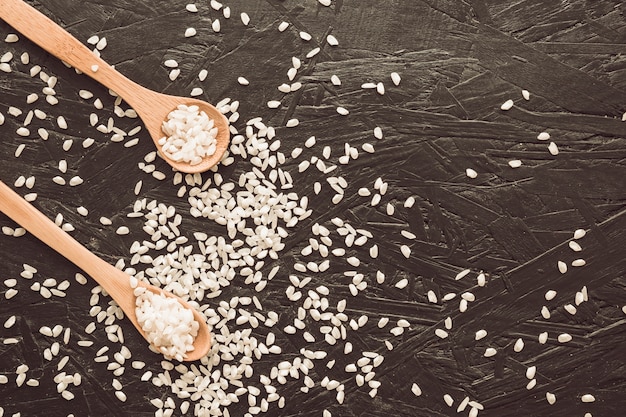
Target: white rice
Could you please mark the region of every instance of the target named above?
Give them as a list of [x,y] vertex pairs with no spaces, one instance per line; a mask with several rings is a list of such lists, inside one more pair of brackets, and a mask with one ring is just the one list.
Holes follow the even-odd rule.
[[581,396],[581,401],[584,403],[590,403],[595,401],[595,397],[591,394],[585,394]]
[[538,134],[537,139],[542,141],[549,140],[551,136],[550,135],[549,133],[544,131]]
[[169,158],[177,162],[184,162],[195,165],[201,162],[204,158],[212,156],[216,151],[216,147],[217,143],[216,138],[218,132],[212,120],[202,111],[196,106],[179,105],[176,109],[169,114],[167,120],[163,122],[162,129],[167,136],[160,139],[159,143],[162,147],[162,152]]
[[401,76],[396,72],[392,72],[390,75],[391,79],[395,86],[397,86],[400,84],[401,80]]
[[467,167],[466,172],[467,177],[474,179],[475,178],[479,175],[477,173],[474,169],[470,168],[468,168]]
[[510,99],[506,101],[500,106],[501,110],[505,111],[509,110],[513,107],[514,103],[513,100]]
[[161,293],[157,294],[142,287],[136,287],[134,291],[136,295],[136,311],[137,319],[144,332],[149,343],[156,348],[167,358],[182,361],[190,351],[194,350],[193,342],[198,333],[199,324],[195,319],[192,311],[182,306],[177,299],[166,296]]
[[548,144],[548,149],[551,155],[555,156],[558,155],[559,151],[558,147],[555,142],[550,142],[549,146]]

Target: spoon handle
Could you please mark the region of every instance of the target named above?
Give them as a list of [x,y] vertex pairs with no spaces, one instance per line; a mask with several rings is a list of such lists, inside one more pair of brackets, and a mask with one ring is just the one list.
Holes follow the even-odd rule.
[[[51,220],[0,180],[0,211],[2,212],[44,243],[53,249],[80,268],[93,278],[114,298],[118,298],[118,294],[128,293],[129,281],[119,279],[121,271],[95,255],[60,228]],[[115,273],[107,273],[107,271],[115,271]]]
[[125,94],[129,91],[135,91],[143,89],[120,73],[91,51],[83,44],[64,29],[39,11],[22,0],[3,0],[0,9],[0,18],[10,25],[16,30],[49,53],[94,79],[108,88],[114,91],[125,99],[133,99],[132,94]]

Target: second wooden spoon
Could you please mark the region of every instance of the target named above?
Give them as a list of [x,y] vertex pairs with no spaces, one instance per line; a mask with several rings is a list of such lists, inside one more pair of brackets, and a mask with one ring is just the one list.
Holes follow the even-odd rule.
[[[136,298],[130,283],[130,276],[98,257],[62,230],[51,220],[26,201],[0,180],[0,210],[43,242],[79,267],[99,283],[104,290],[114,299],[143,337],[146,338],[146,334],[138,322],[136,312]],[[194,319],[199,323],[199,329],[194,341],[194,350],[187,353],[184,360],[189,361],[196,360],[206,356],[210,349],[211,343],[211,337],[205,317],[183,300],[148,284],[140,282],[138,284],[155,293],[161,293],[179,300],[184,307],[191,309],[194,315]]]
[[158,153],[173,167],[182,172],[193,173],[206,171],[218,163],[227,149],[230,137],[230,133],[227,119],[217,108],[201,100],[158,93],[148,89],[127,78],[94,54],[88,48],[66,31],[36,9],[21,0],[1,0],[0,17],[14,28],[46,51],[99,82],[120,96],[134,109],[143,121],[157,148],[161,150],[158,140],[164,136],[161,127],[168,114],[181,104],[198,106],[200,110],[204,111],[218,129],[216,150],[214,154],[205,158],[201,163],[192,165],[184,162],[175,162],[162,152]]

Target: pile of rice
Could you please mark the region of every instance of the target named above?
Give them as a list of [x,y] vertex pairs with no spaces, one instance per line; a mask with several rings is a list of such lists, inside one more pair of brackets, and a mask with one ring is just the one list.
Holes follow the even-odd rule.
[[198,332],[199,324],[195,319],[193,313],[189,308],[185,308],[177,299],[167,296],[162,293],[155,293],[138,286],[134,291],[136,296],[136,314],[138,322],[143,330],[149,343],[167,358],[182,361],[187,356],[187,352],[195,350],[193,344]]
[[179,105],[176,109],[169,113],[166,120],[162,123],[162,131],[166,135],[159,140],[164,155],[168,158],[176,162],[184,162],[193,165],[197,165],[205,158],[211,156],[216,152],[217,137],[218,129],[214,125],[214,121],[203,111],[200,110],[198,106]]

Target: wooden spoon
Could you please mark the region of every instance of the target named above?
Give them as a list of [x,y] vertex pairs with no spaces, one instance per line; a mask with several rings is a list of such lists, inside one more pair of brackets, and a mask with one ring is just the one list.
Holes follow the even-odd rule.
[[[142,336],[147,337],[139,324],[135,312],[136,298],[131,287],[129,275],[111,265],[88,250],[5,184],[0,181],[0,210],[35,236],[40,240],[66,258],[92,277],[117,303]],[[185,360],[190,361],[197,360],[207,355],[211,345],[211,336],[204,316],[183,300],[170,293],[140,281],[138,284],[156,293],[162,293],[168,296],[178,299],[183,306],[192,310],[195,319],[199,324],[199,330],[194,342],[194,350],[187,353]]]
[[157,93],[142,86],[127,78],[94,54],[88,48],[66,31],[36,9],[21,0],[1,0],[0,17],[15,29],[45,50],[78,70],[94,79],[119,95],[134,109],[143,121],[157,148],[161,151],[158,140],[164,136],[161,127],[168,114],[180,104],[196,105],[211,118],[218,129],[216,150],[214,154],[204,159],[201,163],[192,165],[184,162],[176,162],[167,157],[163,152],[158,152],[171,166],[180,171],[187,173],[205,172],[219,162],[227,148],[230,136],[228,122],[224,115],[213,106],[200,100]]

